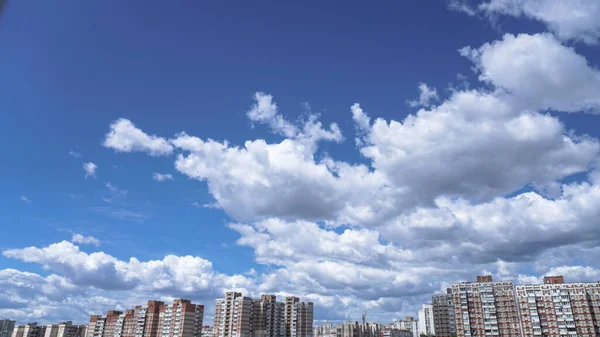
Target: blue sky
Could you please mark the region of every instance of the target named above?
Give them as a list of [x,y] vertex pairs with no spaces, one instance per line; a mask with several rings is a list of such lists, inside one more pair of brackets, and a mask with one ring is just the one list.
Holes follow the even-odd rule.
[[[474,278],[473,270],[523,282],[532,282],[549,271],[568,272],[577,280],[600,279],[597,221],[597,174],[600,94],[598,39],[600,28],[593,18],[600,9],[594,1],[580,1],[558,10],[554,0],[505,2],[423,1],[354,4],[346,2],[258,2],[218,3],[146,1],[142,4],[119,1],[49,1],[9,1],[0,19],[0,131],[4,138],[0,216],[4,234],[0,236],[0,283],[10,290],[0,301],[0,315],[22,320],[85,320],[86,315],[114,307],[127,307],[152,298],[189,297],[211,306],[224,289],[238,289],[254,295],[264,292],[299,295],[316,303],[316,320],[356,319],[364,309],[384,321],[412,314],[432,293],[455,281]],[[43,314],[34,313],[30,297],[41,289],[25,290],[13,281],[17,278],[35,278],[48,300]],[[569,10],[590,13],[575,22],[557,14]],[[133,267],[130,257],[142,262],[161,261],[160,272],[149,265]],[[155,286],[157,274],[175,280],[167,287]],[[458,247],[457,252],[420,250],[431,246]],[[179,132],[202,139],[203,145],[185,146],[190,139]],[[156,182],[153,173],[170,174],[173,178]],[[94,163],[95,173],[85,175],[84,163]],[[156,141],[165,143],[162,154],[154,153]],[[483,248],[481,239],[495,243]],[[78,233],[89,240],[72,239]],[[295,130],[287,135],[282,125]]]

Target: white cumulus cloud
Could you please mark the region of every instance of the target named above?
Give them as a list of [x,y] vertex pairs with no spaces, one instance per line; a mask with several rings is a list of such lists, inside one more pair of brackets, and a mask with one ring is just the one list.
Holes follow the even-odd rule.
[[72,236],[71,242],[76,243],[89,245],[100,246],[100,240],[92,236],[85,236],[81,234],[75,232]]
[[92,162],[87,162],[82,165],[85,172],[85,178],[90,177],[96,177],[96,175],[97,165]]
[[156,173],[156,172],[152,174],[153,181],[154,180],[160,182],[168,180],[172,180],[174,179],[172,175],[170,174]]

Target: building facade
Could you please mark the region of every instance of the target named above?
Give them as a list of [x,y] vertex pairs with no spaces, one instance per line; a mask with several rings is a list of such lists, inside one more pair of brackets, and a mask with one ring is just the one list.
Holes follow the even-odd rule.
[[434,323],[433,305],[430,303],[425,303],[420,309],[418,313],[418,331],[419,335],[433,336],[437,334],[436,333]]
[[436,337],[452,337],[456,332],[454,320],[454,307],[451,293],[451,289],[448,289],[447,294],[435,295],[432,298],[433,320],[435,333]]
[[7,319],[3,319],[1,320],[0,321],[0,337],[11,337],[16,323],[14,320]]
[[285,303],[277,302],[275,295],[262,295],[260,300],[255,302],[253,326],[253,332],[255,337],[283,337],[285,334]]
[[523,336],[543,336],[556,337],[567,336],[590,337],[600,336],[600,282],[588,283],[564,283],[563,276],[544,277],[544,284],[538,285],[520,285],[515,288],[519,306]]
[[[313,337],[313,331],[314,307],[313,302],[295,302],[292,304],[291,321],[291,337]],[[287,298],[286,300],[286,306],[287,304]],[[287,307],[286,310],[287,313]]]
[[515,298],[515,290],[511,281],[492,282],[492,276],[478,276],[477,282],[465,282],[452,285],[452,293],[455,316],[456,334],[460,337],[488,336],[509,337],[521,337],[519,318]]
[[164,304],[159,308],[158,333],[158,337],[201,337],[201,334],[203,322],[204,306],[192,303],[188,300],[182,299],[177,299],[171,304]]
[[253,337],[254,306],[254,302],[251,298],[242,296],[240,292],[226,292],[225,298],[216,300],[214,322],[214,331],[215,337]]
[[313,337],[313,304],[309,302],[300,302],[297,297],[287,297],[284,302],[278,302],[275,295],[264,295],[258,300],[243,296],[237,292],[227,292],[224,298],[216,300],[215,311],[215,317],[213,331],[214,337],[286,337]]
[[415,317],[410,316],[406,316],[404,320],[399,320],[393,323],[394,328],[401,330],[407,330],[411,332],[413,337],[419,337],[418,326],[418,321],[413,318]]

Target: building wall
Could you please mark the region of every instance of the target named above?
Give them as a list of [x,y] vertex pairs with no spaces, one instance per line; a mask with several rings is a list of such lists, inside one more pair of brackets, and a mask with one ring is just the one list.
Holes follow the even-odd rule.
[[419,320],[418,321],[418,329],[419,335],[424,334],[428,336],[432,336],[435,335],[434,319],[433,308],[432,304],[427,303],[422,306],[418,313]]
[[552,336],[566,336],[593,337],[600,336],[600,283],[564,283],[563,277],[547,277],[542,285],[521,285],[516,287],[516,292],[519,305],[523,335],[527,337],[539,335]]
[[0,337],[11,337],[16,323],[14,320],[4,319],[0,321]]
[[497,282],[493,282],[490,276],[478,277],[482,282],[453,284],[452,289],[453,301],[455,314],[456,334],[460,337],[483,336],[514,337],[518,337],[521,335],[514,288],[512,282],[508,281]]
[[172,304],[160,306],[159,320],[158,325],[159,329],[158,333],[159,337],[201,337],[204,308],[202,305],[197,305],[192,303],[188,300],[180,299],[176,299]]
[[454,322],[454,310],[452,297],[451,291],[447,294],[439,295],[435,295],[432,297],[433,317],[434,329],[436,337],[450,337],[456,333]]

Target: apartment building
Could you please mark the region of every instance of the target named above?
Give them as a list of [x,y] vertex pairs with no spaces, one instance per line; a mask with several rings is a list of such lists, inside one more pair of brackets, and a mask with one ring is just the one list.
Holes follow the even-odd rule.
[[128,309],[118,317],[116,324],[115,330],[114,337],[135,337],[135,335],[137,324],[137,319],[135,315],[135,310],[131,309]]
[[505,337],[517,337],[521,336],[518,312],[515,299],[515,290],[511,281],[492,282],[492,276],[477,276],[477,282],[465,282],[452,285],[452,293],[455,316],[456,333],[458,337],[490,336]]
[[286,297],[285,302],[285,337],[292,337],[292,331],[296,329],[293,328],[292,320],[293,312],[294,305],[299,302],[299,298],[291,296],[290,297]]
[[86,337],[102,337],[103,332],[104,328],[105,316],[101,315],[92,315],[89,322],[86,333]]
[[262,295],[259,300],[246,297],[237,292],[227,292],[224,298],[217,300],[215,306],[214,337],[284,337],[288,335],[292,337],[313,337],[313,304],[309,302],[302,302],[296,297],[287,297],[284,302],[278,302],[275,295]]
[[191,301],[183,299],[175,299],[172,304],[163,304],[160,308],[158,326],[159,330],[158,337],[201,337],[202,326],[203,324],[204,306],[202,305],[190,303]]
[[285,303],[276,301],[276,295],[262,295],[260,300],[255,303],[254,314],[253,327],[254,337],[283,337],[285,333]]
[[102,330],[101,337],[114,337],[115,333],[117,329],[117,323],[121,314],[123,314],[123,312],[115,310],[111,310],[107,312],[106,316],[104,316],[104,325]]
[[[381,326],[381,325],[374,322],[363,322],[359,323],[358,321],[346,321],[341,325],[336,328],[338,337],[380,337],[383,330],[387,330]],[[386,328],[389,330],[400,330],[398,329],[393,329]],[[390,331],[386,333],[391,333]]]
[[411,331],[398,329],[387,327],[380,331],[380,333],[379,337],[411,337],[413,336]]
[[87,326],[85,325],[73,325],[71,321],[65,321],[67,322],[62,322],[58,324],[57,336],[55,337],[85,337],[86,333],[86,330]]
[[407,330],[411,332],[413,337],[419,337],[418,325],[418,321],[413,318],[415,317],[410,316],[406,316],[404,320],[399,320],[393,323],[393,324],[396,329],[403,330]]
[[51,324],[46,326],[45,333],[44,337],[85,337],[87,325],[73,325],[71,321],[67,321],[65,322],[61,322],[57,324]]
[[253,337],[254,302],[251,298],[242,296],[242,294],[237,292],[226,292],[225,298],[217,300],[215,306],[214,329],[215,337]]
[[431,303],[425,303],[420,309],[418,313],[418,329],[419,335],[433,336],[437,334],[436,333],[434,325],[434,321],[433,306]]
[[523,336],[537,336],[560,337],[564,336],[593,337],[600,336],[600,282],[588,283],[565,283],[563,276],[546,276],[542,285],[520,285],[516,287],[516,295],[519,306]]
[[[296,301],[292,304],[291,313],[291,337],[313,337],[313,332],[314,306],[312,302],[302,302]],[[286,297],[286,306],[288,302]],[[293,297],[294,300],[298,298]],[[288,309],[286,307],[286,314]]]
[[0,337],[11,337],[16,323],[14,320],[7,319],[3,319],[1,320],[0,321]]
[[139,308],[139,310],[137,314],[138,320],[136,328],[136,337],[156,337],[161,335],[159,324],[160,309],[165,303],[161,301],[152,300],[147,302],[147,305]]
[[433,322],[436,337],[450,337],[456,334],[453,301],[450,287],[445,294],[436,295],[432,296]]

